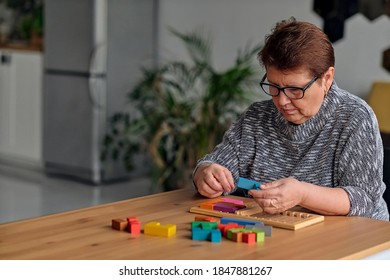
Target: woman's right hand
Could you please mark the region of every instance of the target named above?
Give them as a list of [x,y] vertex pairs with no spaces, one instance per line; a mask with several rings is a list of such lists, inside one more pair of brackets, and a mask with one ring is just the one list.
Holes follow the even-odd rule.
[[207,164],[206,163],[199,166],[194,175],[193,180],[197,189],[200,194],[206,197],[211,198],[217,197],[226,192],[230,192],[234,190],[234,181],[231,172],[227,168],[215,163]]

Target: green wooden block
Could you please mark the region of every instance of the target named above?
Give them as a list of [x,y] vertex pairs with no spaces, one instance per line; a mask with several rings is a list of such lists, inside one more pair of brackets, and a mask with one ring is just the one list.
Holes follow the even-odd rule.
[[192,224],[192,228],[197,227],[199,227],[203,229],[217,229],[218,223],[216,222],[200,221],[193,221]]
[[253,228],[254,229],[250,230],[256,234],[256,242],[264,242],[265,238],[265,232],[257,229]]

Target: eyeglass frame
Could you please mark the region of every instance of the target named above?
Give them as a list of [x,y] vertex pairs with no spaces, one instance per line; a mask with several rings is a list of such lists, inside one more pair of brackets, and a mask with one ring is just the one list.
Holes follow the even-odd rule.
[[[273,97],[279,96],[279,95],[282,90],[286,97],[290,98],[288,99],[298,100],[303,98],[306,90],[310,88],[319,77],[318,76],[314,76],[304,87],[298,87],[294,86],[280,87],[279,86],[274,84],[264,83],[265,78],[266,80],[267,74],[264,74],[263,78],[262,79],[259,84],[260,84],[260,86],[264,92],[266,94]],[[285,89],[295,89],[302,90],[302,96],[298,98],[291,97],[286,94]],[[263,87],[264,86],[270,86],[274,87],[278,89],[278,93],[275,95],[273,95],[267,92],[266,91]]]

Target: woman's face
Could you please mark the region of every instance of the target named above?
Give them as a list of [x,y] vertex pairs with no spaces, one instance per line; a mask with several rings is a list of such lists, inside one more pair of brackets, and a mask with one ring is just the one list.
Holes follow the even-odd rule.
[[[333,81],[334,68],[330,67],[325,74],[316,81],[306,90],[302,99],[289,99],[281,90],[278,96],[272,97],[274,103],[278,110],[283,116],[288,121],[295,124],[302,124],[312,117],[319,111],[325,95],[328,91]],[[304,88],[314,77],[310,75],[309,71],[308,71],[303,68],[297,69],[290,71],[281,71],[273,67],[267,67],[267,79],[269,83],[282,87],[292,86]]]

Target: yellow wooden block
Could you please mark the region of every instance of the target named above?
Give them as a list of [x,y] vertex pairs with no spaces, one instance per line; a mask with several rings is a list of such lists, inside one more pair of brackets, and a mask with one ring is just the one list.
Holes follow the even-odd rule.
[[148,235],[159,236],[168,237],[172,236],[176,234],[176,225],[172,224],[168,224],[162,225],[158,222],[150,222],[144,225],[144,234]]

